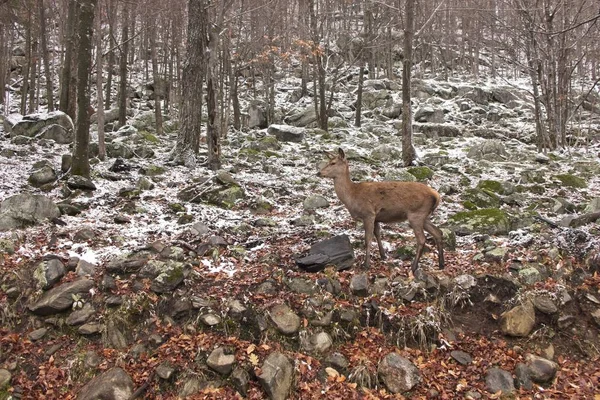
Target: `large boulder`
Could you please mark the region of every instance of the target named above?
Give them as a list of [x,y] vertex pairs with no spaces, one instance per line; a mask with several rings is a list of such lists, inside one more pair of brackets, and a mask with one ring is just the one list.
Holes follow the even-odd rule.
[[134,383],[131,377],[122,368],[115,367],[95,377],[84,386],[79,392],[77,398],[79,400],[128,400],[134,392]]
[[58,313],[70,308],[73,304],[75,295],[86,293],[94,286],[94,281],[84,278],[75,281],[66,283],[45,292],[39,300],[28,306],[29,309],[36,315],[46,316]]
[[261,369],[262,373],[258,377],[258,379],[271,400],[286,400],[291,390],[294,370],[292,364],[286,356],[278,352],[276,352],[269,355],[265,361]]
[[[48,113],[29,114],[24,116],[10,128],[10,134],[11,138],[18,136],[35,137],[47,131],[46,136],[49,138],[59,139],[61,143],[71,143],[73,138],[74,124],[70,117],[65,113],[61,111],[56,111]],[[54,128],[49,131],[46,129],[56,125],[61,128]]]
[[36,195],[25,193],[13,196],[3,201],[0,205],[0,232],[15,229],[23,228],[40,223],[47,219],[59,218],[60,211],[57,205],[47,197],[40,195]]
[[459,212],[451,216],[448,221],[449,227],[455,231],[459,235],[468,235],[476,233],[496,235],[507,235],[511,227],[511,222],[509,216],[504,211],[497,208],[487,208],[470,211]]

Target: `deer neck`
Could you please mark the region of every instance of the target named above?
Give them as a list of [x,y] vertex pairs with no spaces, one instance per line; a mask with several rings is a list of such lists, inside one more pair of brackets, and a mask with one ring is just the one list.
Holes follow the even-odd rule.
[[334,179],[334,188],[337,195],[340,200],[346,205],[352,203],[352,199],[354,194],[354,190],[356,185],[355,183],[351,181],[348,168],[345,174],[339,176]]

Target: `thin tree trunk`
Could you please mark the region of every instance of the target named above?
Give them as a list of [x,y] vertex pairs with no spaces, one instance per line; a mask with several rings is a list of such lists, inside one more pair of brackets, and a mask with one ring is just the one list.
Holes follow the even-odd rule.
[[31,41],[32,35],[32,25],[31,10],[28,10],[28,21],[25,34],[26,60],[27,58],[23,72],[23,83],[21,95],[20,112],[22,114],[26,114],[27,108],[27,98],[29,91],[29,74],[31,69],[32,59]]
[[36,110],[36,80],[38,64],[37,62],[38,56],[38,45],[37,36],[35,35],[31,38],[33,39],[31,47],[31,63],[28,90],[28,113],[34,113]]
[[96,116],[98,137],[98,145],[99,151],[98,158],[103,161],[106,157],[105,132],[104,128],[105,118],[103,99],[103,79],[102,74],[103,70],[102,57],[102,13],[98,12],[96,16],[96,82],[97,104]]
[[40,19],[40,25],[41,53],[43,61],[44,66],[44,70],[46,82],[46,94],[48,110],[50,112],[54,111],[53,86],[51,68],[50,70],[49,51],[47,41],[47,33],[45,9],[44,5],[43,0],[38,0],[38,4]]
[[129,49],[129,7],[127,3],[123,3],[123,15],[121,39],[120,65],[119,72],[119,77],[120,81],[119,86],[119,103],[118,122],[119,126],[123,126],[126,124],[127,110],[127,68]]
[[176,145],[171,155],[172,159],[189,167],[196,166],[196,156],[199,150],[199,144],[202,122],[202,87],[205,70],[206,39],[207,11],[204,1],[188,0],[188,11],[186,57],[183,68],[181,83],[182,88],[180,117],[181,125]]
[[359,76],[357,92],[357,97],[355,113],[355,126],[360,128],[361,124],[362,104],[363,85],[364,79],[364,65],[361,61],[359,72]]
[[156,49],[156,29],[151,29],[150,36],[151,57],[153,81],[154,81],[154,100],[155,102],[154,107],[156,127],[156,131],[157,135],[163,135],[163,121],[161,105],[161,99],[166,85],[163,79],[161,79],[159,75],[157,54]]
[[402,154],[404,166],[409,166],[413,164],[417,158],[416,151],[413,145],[412,136],[412,120],[411,97],[411,80],[412,58],[412,49],[414,30],[414,0],[406,0],[406,25],[404,31],[404,53],[402,78]]
[[107,62],[107,76],[105,100],[104,109],[109,110],[112,104],[111,97],[112,84],[113,76],[114,56],[114,52],[113,47],[115,46],[114,33],[114,13],[113,9],[117,9],[114,6],[113,0],[107,0],[107,12],[109,31],[109,46]]
[[79,175],[89,178],[90,174],[89,155],[89,136],[90,116],[88,111],[90,104],[90,89],[88,83],[89,73],[91,65],[91,56],[93,25],[96,0],[79,0],[80,7],[78,15],[78,24],[77,28],[79,36],[78,54],[77,58],[78,64],[78,73],[77,80],[78,84],[77,93],[77,115],[76,138],[73,154],[72,175]]

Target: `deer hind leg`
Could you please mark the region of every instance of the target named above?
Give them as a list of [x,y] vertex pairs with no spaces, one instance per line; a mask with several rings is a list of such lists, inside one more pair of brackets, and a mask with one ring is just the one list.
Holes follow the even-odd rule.
[[386,255],[381,240],[381,229],[380,224],[379,222],[375,222],[374,227],[374,232],[376,240],[378,245],[380,256],[382,260],[386,259]]
[[431,234],[436,244],[438,252],[439,269],[444,269],[444,263],[443,240],[443,234],[441,230],[437,227],[430,221],[426,220],[424,224],[424,228],[427,232]]
[[414,232],[417,244],[416,254],[411,265],[411,269],[414,273],[418,268],[419,261],[423,252],[426,240],[423,223],[416,220],[409,220],[409,223]]
[[363,222],[364,223],[365,237],[365,267],[368,268],[370,267],[370,245],[373,239],[374,232],[375,226],[375,222],[374,218],[365,218]]

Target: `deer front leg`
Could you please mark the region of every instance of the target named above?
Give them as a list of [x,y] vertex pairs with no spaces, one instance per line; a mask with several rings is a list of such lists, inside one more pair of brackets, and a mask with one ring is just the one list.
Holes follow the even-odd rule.
[[365,218],[363,224],[364,222],[365,236],[365,268],[369,269],[370,265],[370,245],[373,239],[375,222],[374,218]]
[[379,222],[375,222],[374,227],[374,232],[375,236],[378,246],[381,259],[384,260],[386,259],[386,255],[381,240],[381,229],[380,224]]

